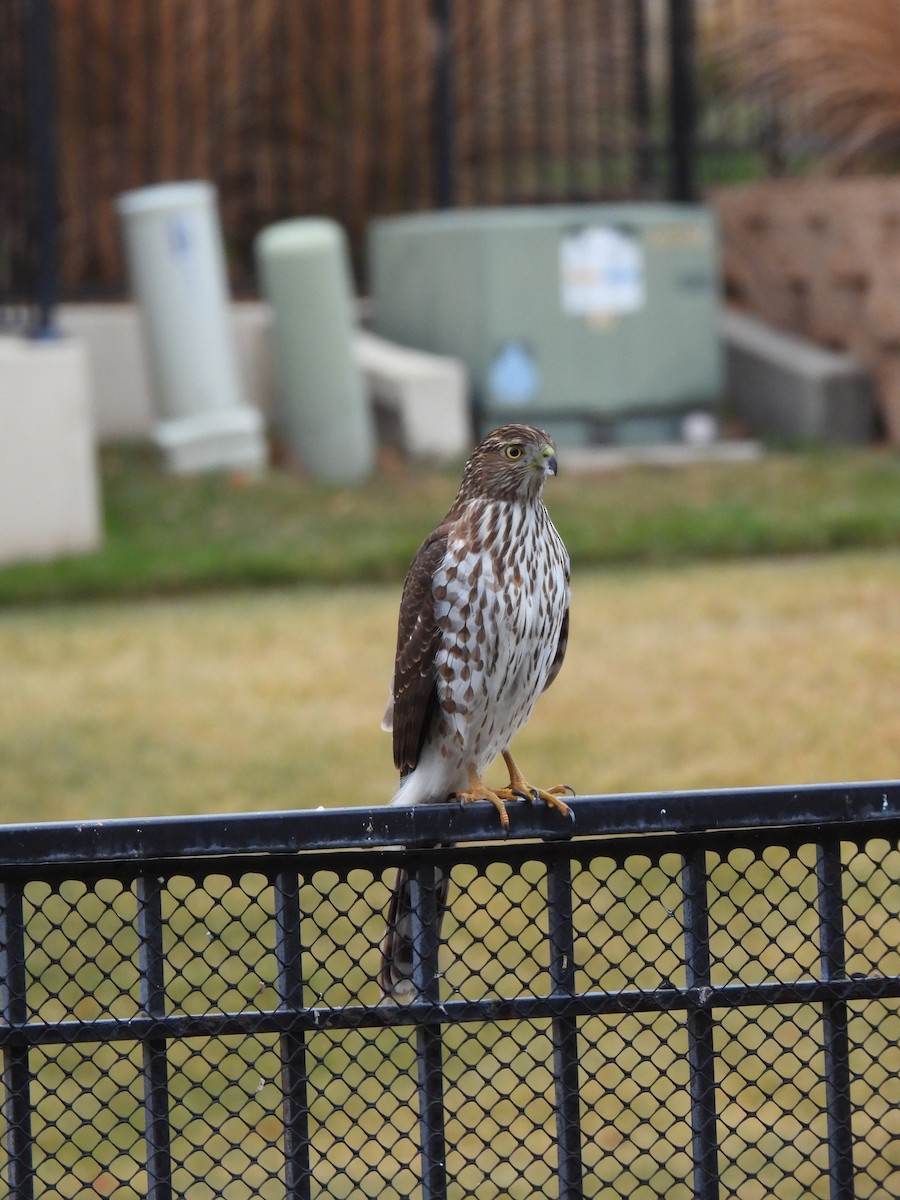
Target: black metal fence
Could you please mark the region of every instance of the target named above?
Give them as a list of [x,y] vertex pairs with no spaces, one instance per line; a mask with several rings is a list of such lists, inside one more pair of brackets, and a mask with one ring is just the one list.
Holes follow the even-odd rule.
[[0,317],[21,323],[23,303],[35,329],[49,329],[55,299],[122,295],[125,275],[112,201],[122,190],[171,179],[207,178],[216,183],[234,287],[254,290],[253,239],[262,227],[279,218],[325,213],[346,226],[361,274],[366,223],[374,215],[446,205],[487,205],[618,198],[690,198],[703,180],[730,175],[781,162],[779,125],[759,84],[733,102],[717,59],[723,36],[748,16],[742,0],[309,0],[128,0],[2,0],[0,15]]
[[34,336],[46,336],[52,331],[53,309],[59,297],[59,212],[57,195],[55,73],[51,0],[9,0],[0,7],[0,173],[3,179],[0,201],[0,333],[25,328]]
[[[504,839],[490,807],[360,810],[1,829],[0,836],[3,1131],[0,1176],[10,1200],[62,1197],[230,1198],[447,1197],[822,1198],[870,1200],[900,1196],[900,782],[798,789],[575,799],[576,824],[519,805]],[[408,1004],[386,1003],[376,982],[383,915],[395,869],[401,862],[413,876],[416,995]],[[437,939],[435,869],[450,872],[449,910]]]

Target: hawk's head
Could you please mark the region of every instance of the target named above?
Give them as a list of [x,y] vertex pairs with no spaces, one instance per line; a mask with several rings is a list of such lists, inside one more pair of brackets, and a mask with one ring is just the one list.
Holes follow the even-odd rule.
[[479,499],[534,501],[540,497],[546,478],[557,473],[557,460],[554,445],[549,435],[543,430],[522,424],[511,424],[494,430],[476,447],[466,464],[458,500]]

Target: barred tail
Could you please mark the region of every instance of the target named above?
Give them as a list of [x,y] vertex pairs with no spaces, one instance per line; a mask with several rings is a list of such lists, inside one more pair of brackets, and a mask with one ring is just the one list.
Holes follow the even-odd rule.
[[[404,869],[399,868],[386,915],[386,928],[381,943],[381,963],[379,981],[385,996],[397,1000],[414,999],[412,921],[409,874]],[[436,936],[440,938],[440,928],[447,905],[449,886],[449,873],[439,869],[435,871],[437,890],[437,923]]]

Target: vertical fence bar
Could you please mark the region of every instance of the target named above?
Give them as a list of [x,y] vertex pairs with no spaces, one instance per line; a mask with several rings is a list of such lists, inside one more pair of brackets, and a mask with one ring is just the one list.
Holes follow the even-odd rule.
[[55,66],[53,48],[53,12],[50,0],[29,0],[25,9],[26,63],[28,107],[29,167],[31,179],[31,202],[33,206],[32,235],[34,240],[32,262],[35,312],[30,334],[36,338],[55,337],[54,310],[58,299],[59,249],[57,196],[57,166],[55,108]]
[[[166,1037],[150,1036],[143,1044],[145,1131],[147,1147],[147,1200],[172,1200],[171,1129],[170,1125],[167,1044]],[[140,876],[137,883],[141,1007],[149,1017],[162,1018],[166,1015],[164,930],[162,910],[162,881],[156,877]]]
[[[854,1192],[852,1113],[850,1085],[848,1018],[846,1000],[827,1000],[822,1004],[829,1162],[830,1200],[853,1200]],[[846,977],[846,967],[843,918],[842,877],[839,841],[830,841],[817,845],[817,872],[820,937],[820,966],[823,981],[836,981]]]
[[[31,1076],[27,1044],[12,1044],[3,1050],[3,1101],[10,1200],[34,1200],[32,1113],[30,1094]],[[2,883],[0,887],[0,1010],[3,1024],[8,1027],[23,1025],[27,1019],[27,979],[25,963],[25,936],[22,886]]]
[[694,87],[696,63],[695,56],[694,0],[669,0],[670,77],[669,84],[670,130],[670,199],[677,202],[690,202],[696,199],[696,105]]
[[631,32],[632,83],[631,110],[634,126],[633,162],[634,178],[638,195],[645,195],[653,181],[652,121],[647,20],[645,8],[646,0],[631,0]]
[[453,55],[452,0],[433,0],[433,15],[436,38],[434,85],[434,159],[435,203],[437,208],[450,208],[454,206],[456,195],[453,65]]
[[[447,1200],[447,1181],[443,1086],[443,1046],[441,1024],[427,1020],[416,1027],[421,1140],[423,1200]],[[411,924],[413,947],[413,976],[418,1002],[433,1006],[440,1005],[439,962],[439,930],[441,911],[439,899],[443,881],[442,870],[427,862],[420,862],[410,873]]]
[[[557,1133],[557,1144],[560,1200],[578,1200],[583,1194],[583,1169],[581,1139],[581,1120],[578,1030],[576,1018],[563,1012],[553,1018],[553,1051]],[[575,971],[571,859],[562,856],[549,862],[547,876],[551,985],[554,998],[574,998]]]
[[711,985],[706,857],[703,848],[693,848],[683,856],[684,925],[686,980],[689,997],[687,1021],[691,1102],[692,1141],[695,1200],[718,1200],[719,1186],[715,1067],[713,1036],[713,1016],[709,1004]]
[[[311,1185],[308,1083],[305,1039],[302,1033],[287,1032],[280,1036],[282,1075],[285,1175],[286,1200],[309,1200]],[[300,930],[300,881],[296,872],[279,872],[275,880],[276,924],[276,948],[278,968],[278,990],[281,1009],[291,1012],[297,1012],[303,1005],[302,949]]]

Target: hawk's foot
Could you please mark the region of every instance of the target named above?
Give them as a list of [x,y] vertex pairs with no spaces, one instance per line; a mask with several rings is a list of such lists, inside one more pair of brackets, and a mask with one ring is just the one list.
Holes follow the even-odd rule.
[[486,800],[493,804],[499,814],[501,826],[504,832],[508,830],[509,819],[504,800],[516,798],[507,790],[497,791],[487,788],[478,777],[470,773],[469,786],[465,791],[456,792],[456,799],[462,804],[466,804]]
[[547,789],[536,788],[526,780],[509,752],[504,750],[503,756],[510,773],[510,782],[507,788],[498,790],[497,795],[501,800],[520,798],[530,802],[541,800],[568,819],[574,821],[574,814],[571,809],[559,796],[568,793],[575,796],[574,790],[568,785],[556,785]]

